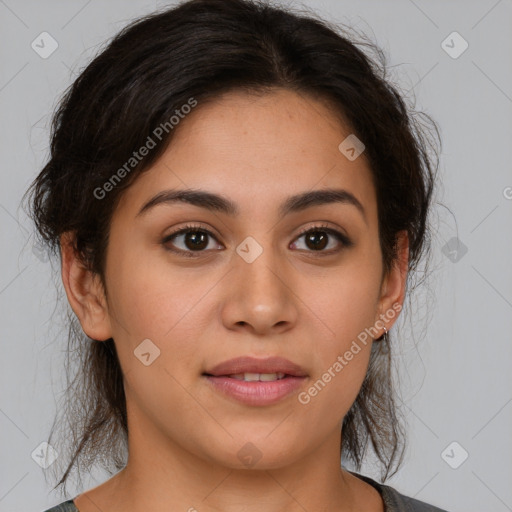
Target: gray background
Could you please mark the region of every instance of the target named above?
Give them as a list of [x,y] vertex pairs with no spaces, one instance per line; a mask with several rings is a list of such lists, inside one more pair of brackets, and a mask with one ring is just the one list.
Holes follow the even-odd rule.
[[[311,0],[303,2],[328,19],[348,23],[370,35],[388,53],[391,75],[410,96],[415,95],[417,108],[429,113],[439,122],[443,143],[440,171],[442,190],[438,199],[452,210],[454,217],[443,207],[435,207],[438,225],[434,239],[434,273],[426,293],[417,295],[413,321],[397,325],[402,337],[395,350],[401,386],[402,407],[408,421],[409,441],[404,467],[387,483],[406,494],[456,512],[486,511],[503,512],[512,510],[512,388],[511,384],[512,328],[512,199],[512,39],[512,0],[453,1]],[[61,500],[44,480],[44,471],[30,455],[46,440],[63,387],[65,337],[59,312],[54,313],[56,296],[52,267],[33,245],[33,228],[19,204],[22,194],[48,158],[49,120],[58,98],[99,47],[131,19],[163,6],[164,2],[0,0],[0,107],[1,111],[0,236],[1,392],[0,403],[0,511],[41,511]],[[57,51],[44,60],[30,46],[43,30],[49,32],[58,43]],[[455,30],[470,44],[467,50],[455,59],[446,53],[440,43]],[[442,249],[455,236],[468,250],[450,246],[455,251],[445,256]],[[101,483],[106,476],[99,472],[83,483],[86,489]],[[370,458],[362,473],[378,477]],[[461,48],[460,41],[447,39],[455,52]],[[463,449],[470,455],[462,464]]]

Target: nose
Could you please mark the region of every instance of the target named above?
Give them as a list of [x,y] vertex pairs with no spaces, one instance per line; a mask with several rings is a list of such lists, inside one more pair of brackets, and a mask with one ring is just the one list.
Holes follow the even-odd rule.
[[277,259],[270,249],[265,249],[259,257],[250,263],[237,255],[234,259],[234,267],[230,273],[229,282],[224,299],[222,310],[222,320],[226,328],[233,330],[247,330],[254,334],[262,336],[286,332],[296,324],[298,316],[298,299],[293,290],[294,286],[291,266],[287,269],[284,263],[278,264]]

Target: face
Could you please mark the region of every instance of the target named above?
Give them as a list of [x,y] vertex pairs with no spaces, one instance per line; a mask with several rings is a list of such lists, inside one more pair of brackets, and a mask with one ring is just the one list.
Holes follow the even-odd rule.
[[[113,216],[106,263],[107,300],[87,313],[75,308],[88,335],[98,340],[113,336],[123,370],[131,439],[148,446],[153,442],[229,467],[243,467],[244,453],[260,458],[258,468],[273,468],[292,463],[330,439],[339,441],[343,418],[356,398],[367,371],[372,339],[362,335],[395,305],[402,303],[405,278],[403,270],[383,277],[382,256],[379,244],[376,194],[364,155],[350,161],[337,147],[350,133],[323,103],[281,90],[259,97],[233,92],[210,104],[200,105],[183,120],[169,148],[152,168],[140,176],[124,194]],[[218,364],[245,355],[261,360],[274,356],[286,358],[302,370],[303,378],[296,377],[289,393],[271,402],[248,402],[225,393],[205,375]],[[162,201],[162,192],[192,190],[216,195],[232,207],[211,208],[185,201]],[[291,197],[327,190],[345,191],[344,200],[290,201]],[[396,308],[385,324],[389,331],[397,315]],[[374,339],[384,332],[382,324],[374,330]]]

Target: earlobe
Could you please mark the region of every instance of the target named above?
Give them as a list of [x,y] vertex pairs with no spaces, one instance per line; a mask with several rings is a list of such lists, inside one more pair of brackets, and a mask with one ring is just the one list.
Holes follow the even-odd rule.
[[[396,320],[398,316],[397,312],[401,311],[405,297],[405,292],[409,260],[409,240],[407,231],[403,230],[397,234],[397,259],[394,264],[392,269],[383,281],[381,289],[381,295],[379,303],[379,324],[384,324],[388,332]],[[382,332],[384,335],[384,328]]]
[[102,284],[98,275],[87,269],[80,260],[73,247],[73,233],[64,233],[61,237],[60,243],[61,257],[61,274],[69,304],[79,320],[86,335],[95,340],[103,341],[112,337],[111,328],[106,300]]

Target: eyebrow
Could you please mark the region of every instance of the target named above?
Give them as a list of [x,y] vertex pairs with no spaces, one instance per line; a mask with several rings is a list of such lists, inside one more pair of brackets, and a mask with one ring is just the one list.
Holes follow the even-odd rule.
[[[166,204],[166,205],[183,202],[209,210],[219,212],[231,216],[237,216],[240,211],[237,205],[226,197],[206,191],[194,189],[183,189],[181,190],[164,190],[155,195],[144,204],[135,217],[141,216],[157,205]],[[359,200],[350,192],[344,189],[318,189],[291,196],[284,201],[278,211],[281,218],[289,214],[303,211],[311,207],[336,203],[352,205],[358,209],[364,219],[365,223],[368,224],[365,209]]]

